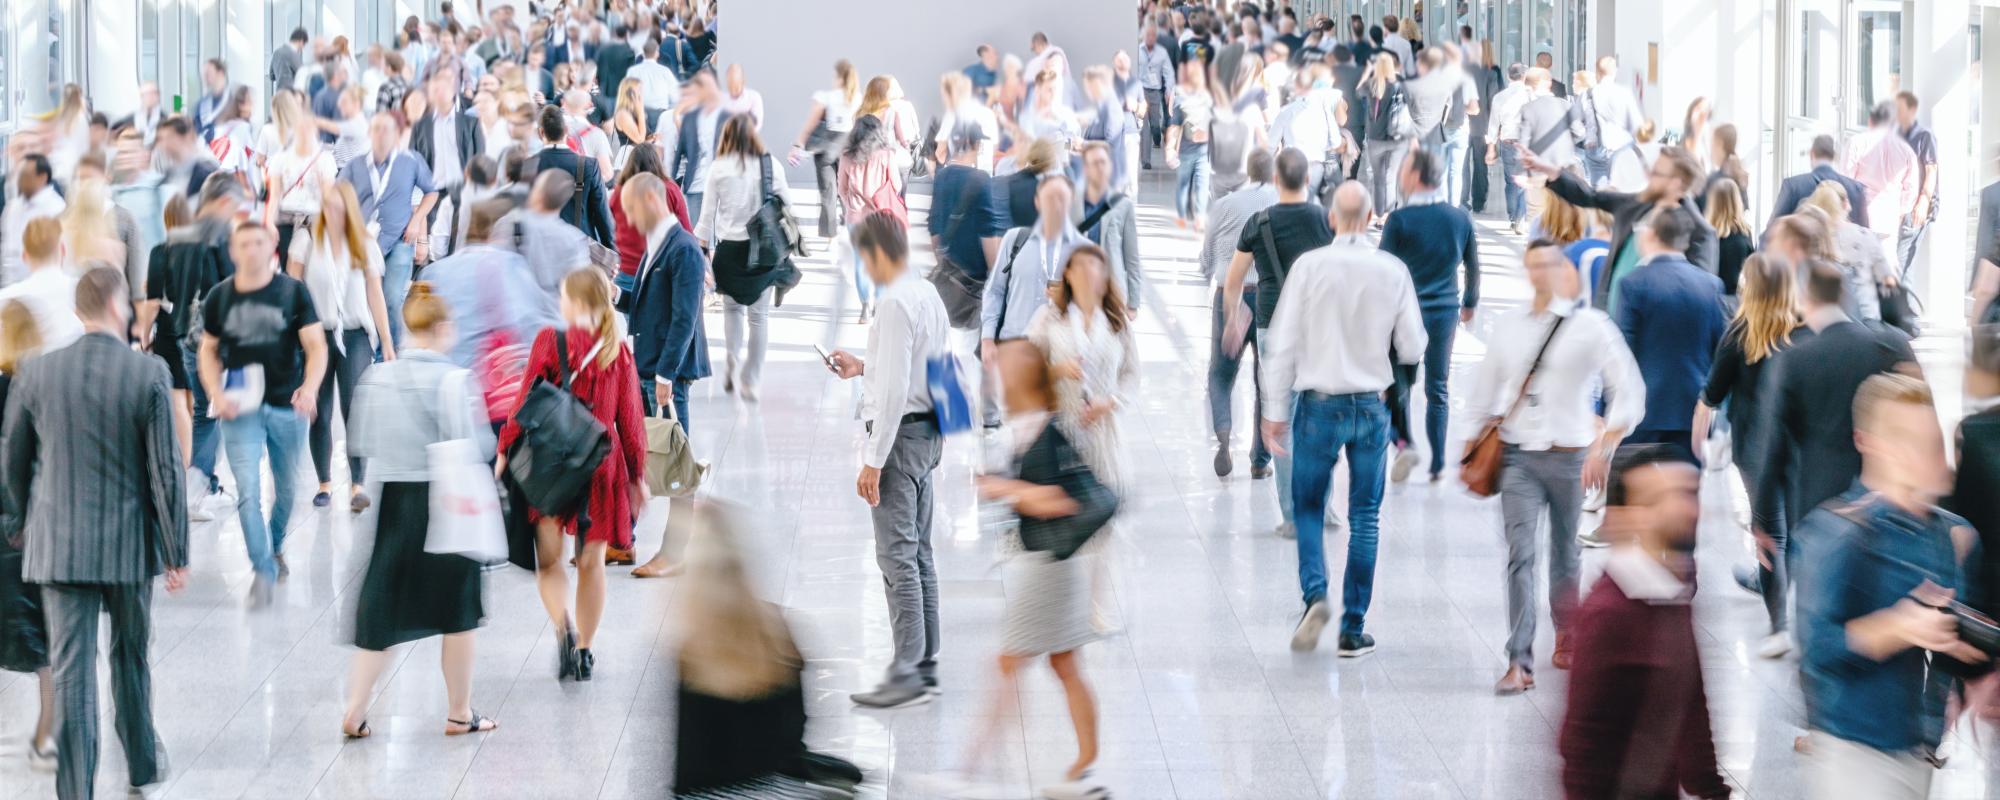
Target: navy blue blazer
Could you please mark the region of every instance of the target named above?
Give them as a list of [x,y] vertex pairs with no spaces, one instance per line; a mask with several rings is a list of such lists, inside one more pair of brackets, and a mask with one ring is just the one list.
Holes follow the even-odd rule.
[[1638,365],[1646,387],[1645,416],[1635,431],[1691,431],[1694,407],[1704,387],[1716,351],[1726,329],[1721,280],[1675,253],[1660,256],[1631,271],[1619,284],[1616,319]]
[[652,261],[641,264],[628,324],[634,339],[635,368],[642,379],[663,378],[678,381],[691,381],[711,376],[702,309],[707,263],[694,236],[675,224]]
[[[690,194],[702,194],[705,188],[690,183],[703,161],[712,157],[712,153],[703,151],[699,144],[698,115],[702,112],[697,108],[681,118],[670,174],[677,185],[683,187],[683,191]],[[732,116],[728,110],[720,109],[716,121],[716,140],[718,145],[722,127]]]
[[[1831,164],[1819,164],[1810,172],[1785,178],[1780,185],[1770,222],[1775,222],[1778,218],[1794,213],[1802,202],[1813,193],[1821,182],[1830,180],[1840,182],[1846,189],[1850,206],[1849,220],[1864,227],[1869,225],[1866,188],[1859,181],[1841,174]],[[1768,222],[1765,229],[1767,237],[1770,226]]]

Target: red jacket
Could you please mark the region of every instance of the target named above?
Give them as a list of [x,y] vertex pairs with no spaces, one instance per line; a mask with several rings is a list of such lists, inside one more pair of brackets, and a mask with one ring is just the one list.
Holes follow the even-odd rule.
[[[618,354],[608,366],[599,366],[595,358],[584,360],[595,343],[592,332],[569,328],[567,345],[572,366],[571,392],[584,401],[609,434],[611,449],[594,474],[587,495],[588,529],[582,533],[588,541],[605,541],[620,549],[631,549],[636,511],[632,505],[631,489],[643,476],[646,441],[642,409],[632,354],[620,341],[607,345],[618,347]],[[555,384],[560,381],[554,337],[561,329],[545,328],[535,337],[521,389],[524,398],[538,377]],[[499,434],[499,452],[506,453],[522,433],[516,418],[510,415]],[[577,515],[563,518],[565,531],[577,534]]]
[[[611,201],[614,226],[614,242],[619,255],[619,267],[621,274],[636,275],[646,245],[645,234],[634,227],[624,215],[621,195]],[[689,215],[685,196],[673,180],[663,177],[668,207],[684,229],[692,233],[693,225]]]

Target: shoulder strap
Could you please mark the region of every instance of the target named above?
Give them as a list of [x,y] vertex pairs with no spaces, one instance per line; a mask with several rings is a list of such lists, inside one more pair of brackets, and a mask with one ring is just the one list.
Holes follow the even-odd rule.
[[1271,222],[1267,211],[1260,211],[1254,222],[1260,225],[1260,235],[1266,258],[1271,262],[1273,272],[1282,284],[1288,272],[1288,266],[1281,260],[1279,252],[1275,245]]
[[946,228],[941,237],[948,247],[969,211],[979,187],[976,182],[968,178],[965,187],[961,192],[959,196]]
[[1099,223],[1124,196],[1119,193],[1113,193],[1107,198],[1105,203],[1093,213],[1085,217],[1078,226],[1079,232],[1087,232],[1096,227]]
[[1003,294],[995,329],[995,337],[997,340],[1004,329],[1009,304],[1006,295],[1011,288],[1010,284],[1012,267],[1031,232],[1027,226],[1013,229],[1009,234],[1015,237],[1006,258],[1002,263],[999,277]]
[[[760,158],[761,184],[760,200],[769,197],[772,192],[772,163],[770,153],[765,153]],[[692,178],[692,171],[689,176]]]
[[1543,359],[1553,340],[1568,317],[1558,316],[1538,350],[1534,359],[1531,363],[1528,372],[1524,377],[1516,396],[1501,418],[1511,416],[1528,394],[1529,387],[1533,379],[1538,372]]
[[567,336],[567,328],[554,328],[553,335],[555,340],[558,359],[559,377],[559,385],[566,391],[570,390],[571,376],[571,366],[568,355]]

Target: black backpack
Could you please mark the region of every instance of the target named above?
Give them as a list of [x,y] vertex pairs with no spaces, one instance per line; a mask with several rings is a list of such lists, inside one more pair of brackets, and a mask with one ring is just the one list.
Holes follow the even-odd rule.
[[746,226],[749,242],[748,265],[753,270],[777,268],[789,262],[793,256],[807,256],[803,237],[783,195],[772,190],[772,163],[770,155],[766,154],[761,157],[761,204]]
[[[609,432],[581,399],[571,392],[571,366],[569,361],[566,330],[554,330],[559,368],[559,384],[538,378],[514,415],[522,432],[508,455],[507,472],[522,499],[543,516],[563,516],[579,509],[596,469],[610,452]],[[588,519],[579,519],[579,535],[588,527]]]

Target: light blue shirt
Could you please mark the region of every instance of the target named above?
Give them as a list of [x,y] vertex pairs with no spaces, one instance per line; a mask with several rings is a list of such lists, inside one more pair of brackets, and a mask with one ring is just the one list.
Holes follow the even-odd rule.
[[[1003,236],[998,249],[1000,262],[991,268],[982,304],[982,338],[1007,340],[1025,337],[1035,312],[1048,302],[1047,285],[1053,280],[1059,279],[1070,250],[1089,241],[1065,221],[1056,237],[1044,237],[1040,223],[1031,228],[1014,230]],[[1010,264],[1007,255],[1013,251],[1016,239],[1024,235],[1030,237]]]
[[518,254],[487,244],[473,244],[424,268],[424,278],[450,310],[458,338],[447,355],[460,366],[471,367],[491,334],[496,330],[511,329],[519,344],[529,344],[540,330],[557,324],[555,301],[541,291],[528,264]]

